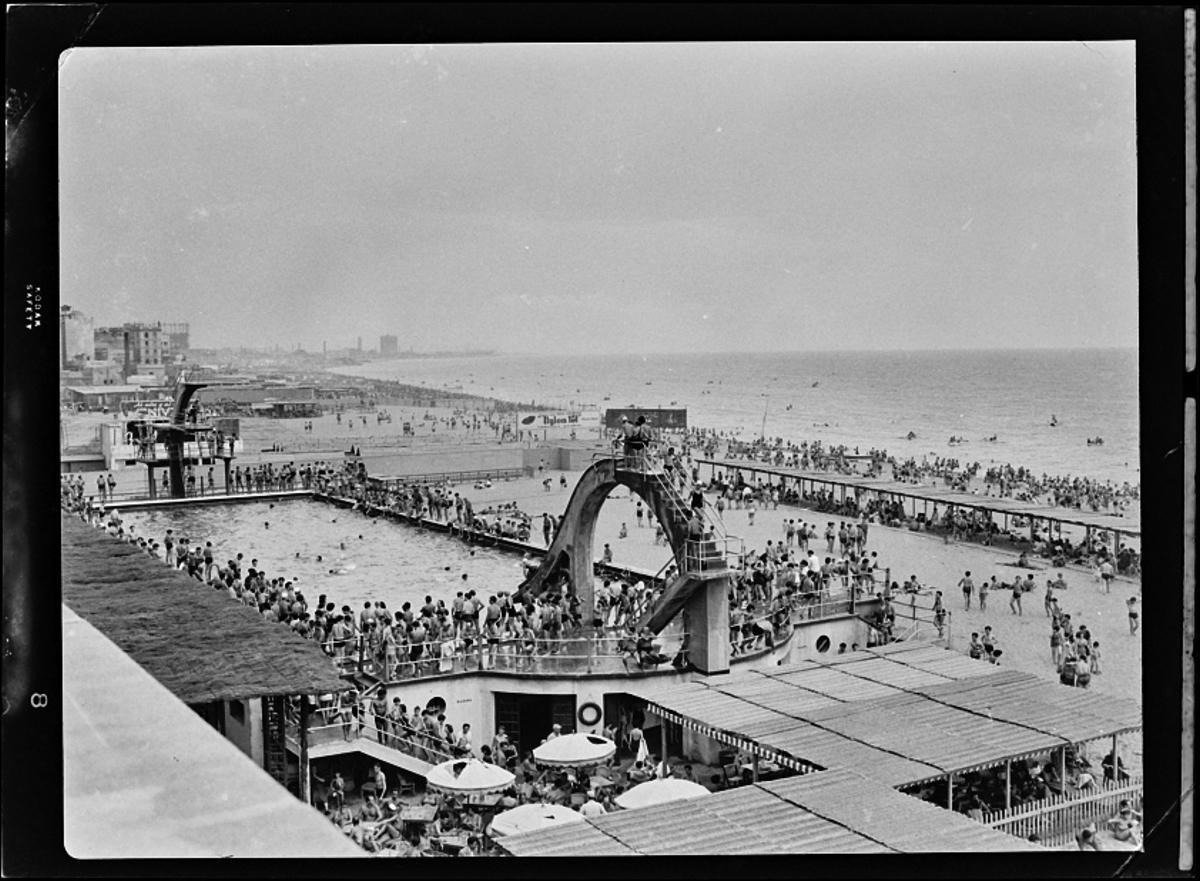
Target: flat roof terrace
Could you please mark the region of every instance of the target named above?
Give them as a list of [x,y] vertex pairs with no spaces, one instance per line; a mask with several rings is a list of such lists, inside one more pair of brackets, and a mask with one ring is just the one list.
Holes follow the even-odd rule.
[[702,677],[651,696],[632,683],[628,691],[646,701],[651,712],[684,727],[798,771],[817,769],[849,769],[892,787],[915,785],[1141,729],[1141,710],[1134,701],[1106,697],[1100,702],[1086,691],[1046,682],[1034,675],[995,666],[933,645],[901,643],[815,661],[720,677]]
[[1068,524],[1133,536],[1141,536],[1140,519],[1050,505],[1040,505],[1013,499],[977,495],[934,486],[922,486],[879,478],[868,478],[786,468],[752,460],[697,458],[697,464],[730,470],[739,470],[768,474],[797,481],[801,480],[921,501]]
[[360,857],[367,856],[320,813],[293,796],[93,626],[65,605],[63,609],[63,846],[75,859],[122,859],[202,857]]
[[1041,851],[1037,845],[976,823],[965,816],[947,811],[846,770],[832,770],[764,783],[753,784],[707,796],[609,814],[590,820],[496,839],[501,849],[514,856],[753,856],[779,854],[829,854]]

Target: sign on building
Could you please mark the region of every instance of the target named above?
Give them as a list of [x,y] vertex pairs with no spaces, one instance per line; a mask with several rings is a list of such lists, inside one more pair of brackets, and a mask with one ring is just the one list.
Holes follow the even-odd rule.
[[628,418],[631,422],[635,422],[639,416],[645,417],[646,421],[655,429],[678,430],[687,430],[687,408],[676,409],[620,408],[605,410],[604,427],[610,430],[620,429],[622,416]]

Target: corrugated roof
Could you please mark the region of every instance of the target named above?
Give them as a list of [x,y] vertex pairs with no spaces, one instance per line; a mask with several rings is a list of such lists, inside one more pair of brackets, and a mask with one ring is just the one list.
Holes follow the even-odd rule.
[[1035,851],[1041,849],[1028,842],[988,828],[962,815],[948,811],[848,771],[824,771],[768,783],[749,785],[699,798],[610,814],[576,824],[497,839],[503,850],[518,856],[668,855],[673,856],[920,852],[947,851]]
[[828,771],[759,784],[764,789],[832,821],[842,824],[893,849],[904,852],[923,852],[949,850],[1016,851],[1042,850],[1036,845],[984,826],[963,815],[943,809],[847,771]]
[[641,854],[587,823],[571,823],[514,835],[495,838],[496,843],[510,855],[522,857],[635,856]]
[[754,742],[777,755],[826,768],[856,768],[884,783],[897,786],[982,767],[1140,727],[1140,710],[1134,702],[1106,699],[1102,705],[1081,691],[1043,681],[1034,675],[986,664],[935,645],[895,645],[832,658],[828,662],[807,661],[771,670],[692,681],[646,699],[688,723],[725,737]]
[[837,733],[801,723],[796,728],[761,738],[760,743],[783,754],[827,768],[849,767],[857,769],[886,784],[897,786],[907,783],[942,776],[939,768],[902,756],[897,755],[848,739]]
[[62,597],[64,603],[98,629],[185,703],[201,703],[282,694],[311,694],[342,690],[345,686],[334,665],[312,641],[301,638],[284,625],[267,623],[258,612],[154,559],[142,551],[70,516],[62,515]]
[[946,676],[913,667],[909,667],[884,658],[870,657],[840,666],[848,674],[870,679],[888,686],[908,690],[948,681]]
[[703,798],[677,801],[641,809],[613,813],[593,820],[594,826],[634,850],[646,855],[687,855],[752,854],[765,852],[770,843],[751,827],[730,822],[715,814],[705,811],[700,803],[716,797],[711,795]]

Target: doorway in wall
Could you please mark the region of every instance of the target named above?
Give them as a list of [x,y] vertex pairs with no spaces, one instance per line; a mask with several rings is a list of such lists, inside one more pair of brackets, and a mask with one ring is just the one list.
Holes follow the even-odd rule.
[[551,731],[555,723],[562,725],[562,733],[569,733],[578,729],[575,719],[576,699],[575,695],[538,695],[494,692],[496,727],[504,726],[510,742],[516,744],[521,754],[538,746]]

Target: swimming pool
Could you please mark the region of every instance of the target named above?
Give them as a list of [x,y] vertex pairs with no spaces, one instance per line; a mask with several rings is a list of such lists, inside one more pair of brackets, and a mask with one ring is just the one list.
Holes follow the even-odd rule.
[[254,558],[269,578],[284,577],[293,580],[311,603],[324,593],[328,601],[358,609],[367,601],[384,600],[390,609],[398,609],[407,601],[419,606],[427,595],[450,602],[458,590],[473,589],[484,597],[498,590],[515,591],[523,576],[520,558],[510,553],[470,545],[449,536],[380,517],[376,518],[318,501],[295,499],[270,503],[242,503],[123,511],[122,520],[139,535],[161,542],[168,528],[191,544],[212,542],[220,565],[242,552],[244,573]]

